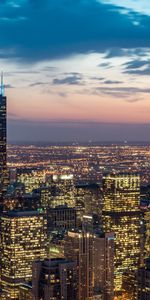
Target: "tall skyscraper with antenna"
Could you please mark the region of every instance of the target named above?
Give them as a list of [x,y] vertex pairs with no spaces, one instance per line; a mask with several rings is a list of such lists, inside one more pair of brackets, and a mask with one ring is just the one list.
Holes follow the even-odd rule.
[[0,95],[0,205],[3,204],[3,197],[6,191],[7,187],[7,183],[8,179],[7,174],[7,99],[4,93],[4,92],[3,73],[2,71],[1,76]]

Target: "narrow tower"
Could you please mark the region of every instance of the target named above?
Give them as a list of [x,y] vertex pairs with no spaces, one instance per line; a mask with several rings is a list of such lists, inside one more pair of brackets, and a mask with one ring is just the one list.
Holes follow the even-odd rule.
[[4,204],[3,203],[3,198],[7,188],[7,181],[8,183],[7,174],[7,147],[6,149],[7,143],[7,114],[6,109],[7,99],[5,95],[4,94],[3,71],[1,74],[0,97],[0,205]]

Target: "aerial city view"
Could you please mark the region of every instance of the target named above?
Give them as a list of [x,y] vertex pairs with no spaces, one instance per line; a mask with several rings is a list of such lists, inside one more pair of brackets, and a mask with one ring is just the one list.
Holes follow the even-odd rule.
[[0,4],[0,67],[1,71],[0,82],[0,300],[150,300],[150,99],[150,0],[47,0],[2,0]]

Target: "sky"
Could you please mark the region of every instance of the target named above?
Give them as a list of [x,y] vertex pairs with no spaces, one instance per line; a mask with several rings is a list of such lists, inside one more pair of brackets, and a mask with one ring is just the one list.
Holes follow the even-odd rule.
[[0,69],[4,71],[5,83],[5,92],[8,100],[8,141],[45,141],[49,142],[54,141],[150,141],[150,7],[149,0],[38,0],[0,0]]

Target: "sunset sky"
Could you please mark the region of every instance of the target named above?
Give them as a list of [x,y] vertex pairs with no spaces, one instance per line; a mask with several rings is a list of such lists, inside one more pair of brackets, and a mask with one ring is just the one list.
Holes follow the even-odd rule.
[[6,94],[8,98],[8,135],[9,141],[85,141],[89,140],[104,141],[108,140],[115,141],[150,141],[150,0],[144,0],[24,0],[0,0],[0,69],[4,71],[5,76]]

